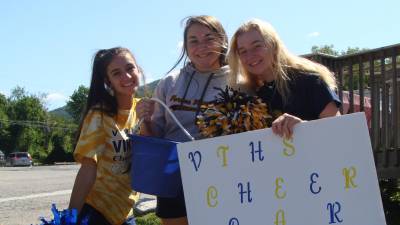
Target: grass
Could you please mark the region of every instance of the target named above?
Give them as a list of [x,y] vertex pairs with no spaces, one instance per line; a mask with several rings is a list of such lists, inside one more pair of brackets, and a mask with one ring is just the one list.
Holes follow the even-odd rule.
[[161,223],[158,217],[153,213],[150,213],[143,216],[136,217],[136,224],[139,225],[161,225]]

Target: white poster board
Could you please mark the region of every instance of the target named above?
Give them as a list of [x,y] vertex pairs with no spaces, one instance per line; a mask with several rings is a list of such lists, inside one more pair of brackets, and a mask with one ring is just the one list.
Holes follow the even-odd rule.
[[271,129],[266,129],[179,144],[178,151],[188,217],[190,225],[256,225],[261,224],[280,225],[316,225],[331,224],[354,225],[386,225],[367,126],[364,112],[337,117],[324,119],[299,124],[295,127],[293,140],[285,140],[273,134]]

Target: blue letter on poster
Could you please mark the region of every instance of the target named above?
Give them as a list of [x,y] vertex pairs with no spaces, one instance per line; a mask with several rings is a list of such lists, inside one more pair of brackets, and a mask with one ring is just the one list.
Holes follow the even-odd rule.
[[[188,157],[192,162],[194,166],[196,172],[197,172],[200,166],[201,162],[201,153],[198,151],[193,152],[195,153],[191,152],[188,155]],[[197,158],[195,157],[198,156]]]
[[258,159],[259,161],[263,161],[264,160],[264,156],[262,154],[263,151],[261,147],[261,141],[258,141],[258,150],[255,150],[254,142],[250,142],[249,146],[250,145],[251,146],[252,162],[256,161],[255,160],[255,154],[258,154]]
[[234,217],[235,218],[231,218],[229,221],[229,224],[227,225],[239,225],[239,220],[238,219]]
[[[335,221],[335,220],[340,223],[344,222],[343,221],[343,219],[340,219],[338,216],[339,211],[340,213],[341,207],[341,206],[339,202],[334,202],[336,203],[328,203],[327,206],[327,210],[329,210],[330,214],[330,220],[329,224],[337,223]],[[337,209],[336,207],[337,205]]]
[[241,183],[238,184],[238,188],[240,189],[239,193],[241,197],[241,203],[243,204],[244,195],[247,194],[247,200],[249,203],[252,202],[251,194],[250,185],[250,184],[251,183],[247,182],[247,191],[244,191],[243,184]]
[[316,173],[312,173],[310,177],[311,182],[310,185],[310,191],[314,194],[318,194],[321,190],[321,186],[318,186],[318,188],[316,191],[313,187],[316,182],[314,177],[318,178],[320,176]]

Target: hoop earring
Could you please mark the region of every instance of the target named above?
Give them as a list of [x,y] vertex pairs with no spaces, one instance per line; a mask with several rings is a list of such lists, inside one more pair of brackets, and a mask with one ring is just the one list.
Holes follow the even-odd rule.
[[104,87],[107,92],[108,93],[112,96],[114,96],[114,92],[112,88],[108,85],[105,83],[104,82]]

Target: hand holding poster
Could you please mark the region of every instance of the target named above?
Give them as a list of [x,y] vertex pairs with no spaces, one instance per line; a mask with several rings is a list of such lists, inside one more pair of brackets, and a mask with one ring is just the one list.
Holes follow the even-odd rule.
[[386,225],[383,211],[366,121],[363,112],[298,124],[295,129],[293,139],[284,139],[274,135],[270,129],[266,129],[179,144],[178,151],[188,217],[190,225],[218,224],[235,225],[271,224],[280,225],[320,225],[324,224],[369,225]]

